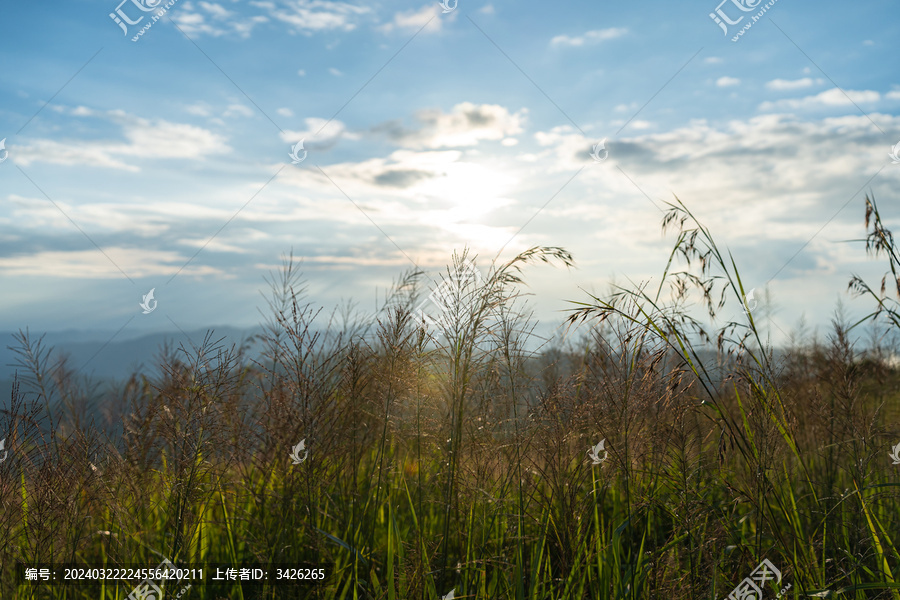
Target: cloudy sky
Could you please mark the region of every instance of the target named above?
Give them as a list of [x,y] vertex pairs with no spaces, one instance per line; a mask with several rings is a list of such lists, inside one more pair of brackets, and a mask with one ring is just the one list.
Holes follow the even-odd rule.
[[[851,273],[879,279],[883,268],[849,240],[863,237],[863,196],[871,191],[893,225],[900,225],[899,168],[888,155],[900,139],[900,82],[896,59],[900,27],[895,2],[885,0],[856,3],[779,0],[764,12],[761,0],[604,2],[546,3],[505,0],[334,2],[323,0],[125,0],[69,0],[65,3],[7,2],[3,7],[0,92],[0,137],[6,138],[0,179],[0,329],[160,331],[258,323],[264,278],[291,248],[302,261],[311,297],[328,308],[351,297],[371,311],[377,293],[414,263],[433,272],[447,264],[453,251],[469,246],[483,268],[499,253],[502,261],[533,245],[561,245],[574,254],[576,270],[537,266],[526,272],[536,314],[545,323],[557,323],[585,290],[605,291],[610,281],[657,281],[673,238],[660,235],[661,205],[677,195],[736,257],[747,288],[769,288],[775,301],[777,330],[789,331],[803,313],[811,323],[826,324],[840,297],[856,312],[867,305],[844,294]],[[145,316],[137,304],[152,287],[159,309]],[[593,146],[605,138],[602,162],[591,157]]]

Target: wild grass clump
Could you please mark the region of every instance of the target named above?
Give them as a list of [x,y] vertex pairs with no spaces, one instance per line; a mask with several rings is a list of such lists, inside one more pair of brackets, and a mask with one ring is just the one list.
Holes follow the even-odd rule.
[[[442,301],[422,312],[427,277],[419,269],[403,273],[374,315],[360,315],[350,304],[326,318],[310,300],[292,254],[270,282],[262,333],[238,347],[225,347],[210,334],[196,346],[162,349],[156,376],[138,374],[105,391],[72,370],[26,331],[15,340],[21,373],[0,423],[10,457],[0,464],[0,598],[125,598],[134,585],[16,587],[15,563],[157,564],[165,558],[179,565],[328,564],[329,576],[324,585],[294,588],[194,584],[181,598],[243,598],[436,599],[453,590],[456,598],[582,599],[724,598],[765,559],[781,571],[781,584],[768,583],[767,596],[790,584],[785,597],[900,598],[900,471],[887,454],[900,441],[898,372],[890,336],[900,330],[900,254],[874,203],[866,197],[867,250],[888,259],[890,271],[877,292],[855,277],[850,288],[875,302],[866,320],[850,324],[839,310],[826,341],[797,335],[782,354],[767,345],[754,310],[743,310],[744,286],[735,262],[677,198],[662,222],[677,238],[658,285],[640,284],[574,303],[566,342],[540,343],[523,291],[526,270],[544,262],[573,267],[573,257],[561,247],[535,247],[472,278],[472,259],[463,251],[429,288],[442,290]],[[867,348],[853,336],[863,321],[875,332]],[[300,461],[290,454],[303,441]],[[706,316],[691,309],[699,299]],[[167,598],[182,593],[169,584]]]

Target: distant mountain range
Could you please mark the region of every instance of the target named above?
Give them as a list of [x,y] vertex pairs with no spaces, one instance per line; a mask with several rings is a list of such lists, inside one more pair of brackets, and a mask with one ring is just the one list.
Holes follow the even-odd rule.
[[[151,376],[157,375],[156,364],[162,349],[167,345],[174,350],[183,345],[189,350],[203,342],[209,330],[201,329],[183,333],[179,331],[171,332],[121,331],[89,331],[71,330],[45,333],[41,344],[43,348],[52,349],[50,364],[55,364],[55,358],[61,354],[70,356],[70,367],[96,382],[121,380],[138,371]],[[18,370],[21,380],[27,370],[15,364],[22,359],[12,348],[18,345],[14,332],[0,332],[0,408],[8,403],[14,373]],[[252,336],[262,332],[262,327],[242,328],[219,326],[211,329],[211,340],[229,349],[233,344],[238,346]],[[715,352],[703,349],[699,353],[704,364],[711,366],[717,361]],[[893,353],[884,361],[889,367],[900,368],[900,357]],[[784,350],[775,350],[776,360],[784,357]],[[37,340],[42,334],[31,332],[31,340]],[[258,350],[251,349],[250,356],[256,358]]]
[[[188,350],[202,343],[207,334],[207,329],[182,333],[178,331],[157,333],[135,332],[95,331],[83,331],[73,330],[45,333],[41,344],[42,348],[52,349],[50,364],[55,364],[55,358],[61,354],[70,356],[70,367],[97,380],[121,380],[138,371],[149,374],[155,372],[155,364],[161,350],[167,344],[176,350],[183,344]],[[0,407],[8,402],[14,372],[18,371],[21,379],[25,369],[17,364],[22,358],[11,348],[19,345],[13,332],[0,332]],[[261,328],[242,329],[226,326],[212,328],[211,340],[215,342],[221,339],[224,346],[239,345],[250,336],[262,332]],[[42,337],[40,333],[30,332],[31,339],[36,340]]]

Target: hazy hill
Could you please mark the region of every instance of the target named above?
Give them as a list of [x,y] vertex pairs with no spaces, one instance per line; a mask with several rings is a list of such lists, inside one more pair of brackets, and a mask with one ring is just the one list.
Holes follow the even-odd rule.
[[[98,380],[122,379],[136,371],[151,373],[160,351],[167,344],[176,349],[183,343],[186,348],[202,343],[207,333],[207,329],[183,332],[178,331],[151,333],[122,331],[117,336],[115,331],[88,331],[70,330],[58,332],[48,332],[44,335],[42,346],[53,349],[53,356],[65,354],[71,357],[71,364],[81,372]],[[10,348],[18,344],[12,332],[1,332],[0,338],[0,406],[8,401],[12,379],[16,370],[23,371],[15,365],[20,357]],[[222,345],[239,344],[252,334],[260,332],[259,328],[245,329],[223,326],[213,328],[213,341],[222,338]],[[41,333],[31,332],[33,339],[38,339]]]

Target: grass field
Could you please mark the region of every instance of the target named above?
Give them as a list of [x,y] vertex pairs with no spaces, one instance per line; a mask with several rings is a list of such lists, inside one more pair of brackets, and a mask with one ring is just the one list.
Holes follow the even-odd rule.
[[[849,288],[872,303],[867,319],[849,324],[839,310],[824,340],[798,331],[790,347],[776,353],[768,346],[758,313],[740,311],[744,290],[737,267],[681,202],[671,204],[663,225],[676,236],[668,268],[654,287],[617,288],[604,297],[573,297],[568,343],[535,349],[532,323],[520,293],[529,268],[574,264],[564,248],[537,247],[504,264],[493,265],[484,280],[451,286],[446,319],[423,324],[415,313],[427,284],[421,272],[404,273],[371,323],[335,316],[328,321],[308,299],[292,257],[272,282],[264,336],[248,342],[264,349],[262,360],[249,360],[247,348],[221,348],[212,334],[199,347],[161,351],[159,379],[136,375],[116,390],[98,390],[26,333],[18,338],[19,384],[0,420],[8,458],[0,464],[0,598],[125,599],[136,585],[16,586],[16,563],[79,563],[92,566],[157,565],[165,558],[179,565],[322,564],[328,577],[320,585],[243,588],[237,584],[167,586],[166,597],[210,600],[220,598],[436,599],[442,597],[532,599],[724,599],[766,559],[781,577],[763,583],[763,598],[873,598],[900,600],[900,466],[888,456],[900,440],[900,370],[890,361],[900,324],[900,254],[872,199],[866,198],[867,251],[888,264],[886,279],[873,287],[854,277]],[[709,325],[726,308],[740,320]],[[704,305],[703,320],[690,307]],[[469,257],[454,256],[457,268]]]

